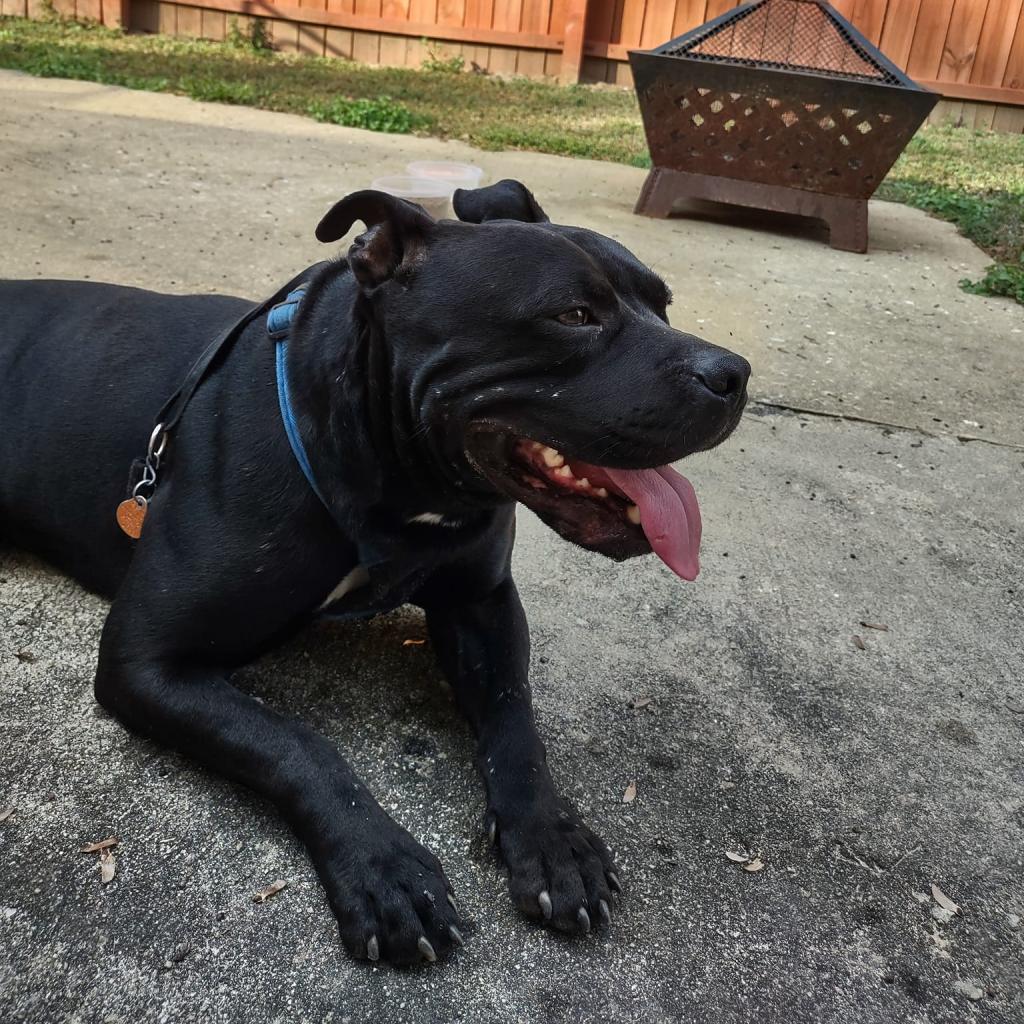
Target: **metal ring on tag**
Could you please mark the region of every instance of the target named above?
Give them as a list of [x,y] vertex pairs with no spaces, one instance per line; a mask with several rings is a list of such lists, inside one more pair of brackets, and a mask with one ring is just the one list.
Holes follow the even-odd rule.
[[144,487],[148,487],[155,483],[155,478],[144,478],[138,482],[132,490],[132,497],[137,498],[141,496],[139,493]]
[[139,497],[139,492],[144,488],[148,488],[154,486],[156,482],[156,472],[152,464],[147,460],[144,465],[142,477],[132,489],[132,497]]
[[[163,423],[158,423],[155,427],[150,437],[147,452],[148,456],[157,459],[161,457],[166,448],[168,439],[167,435],[163,430]],[[155,447],[158,438],[160,438],[159,448]]]

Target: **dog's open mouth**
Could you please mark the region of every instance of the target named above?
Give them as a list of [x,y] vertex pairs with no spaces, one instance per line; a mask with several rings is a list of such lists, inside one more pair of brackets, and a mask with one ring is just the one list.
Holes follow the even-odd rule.
[[475,433],[469,454],[472,460],[494,486],[529,507],[562,536],[582,546],[620,560],[653,551],[673,572],[692,582],[698,575],[701,519],[695,491],[688,480],[669,466],[640,469],[620,469],[598,466],[578,460],[536,440],[488,430]]

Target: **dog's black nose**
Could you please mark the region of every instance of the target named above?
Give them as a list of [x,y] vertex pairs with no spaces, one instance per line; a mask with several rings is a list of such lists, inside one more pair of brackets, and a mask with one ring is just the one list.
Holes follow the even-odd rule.
[[725,398],[733,398],[742,394],[746,386],[751,370],[749,363],[741,356],[726,351],[715,354],[695,368],[694,375],[710,392]]

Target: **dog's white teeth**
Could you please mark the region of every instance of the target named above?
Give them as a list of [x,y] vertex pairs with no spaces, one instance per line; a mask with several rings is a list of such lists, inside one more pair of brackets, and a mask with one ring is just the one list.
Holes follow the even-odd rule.
[[541,446],[541,454],[545,465],[551,468],[555,468],[563,466],[565,462],[564,457],[556,450],[550,447]]
[[602,487],[599,487],[594,490],[595,495],[601,498],[605,498],[608,497],[608,490]]
[[634,504],[627,505],[627,517],[629,521],[636,525],[640,525],[641,519],[639,508]]
[[564,459],[563,464],[554,470],[553,475],[561,478],[568,479],[573,478],[573,473],[569,466],[564,464]]
[[541,442],[535,441],[530,442],[530,449],[535,452],[541,452],[545,447]]
[[579,478],[578,482],[584,489],[589,489],[591,485],[588,479],[584,477],[585,478]]

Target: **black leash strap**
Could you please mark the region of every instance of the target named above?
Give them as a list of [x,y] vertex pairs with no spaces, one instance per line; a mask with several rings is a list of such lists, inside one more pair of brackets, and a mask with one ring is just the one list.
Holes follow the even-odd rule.
[[237,338],[248,325],[285,299],[309,271],[304,271],[275,292],[270,298],[250,309],[240,318],[215,337],[194,363],[181,384],[159,410],[149,441],[146,458],[134,460],[128,488],[132,498],[145,500],[151,498],[156,485],[157,472],[171,435],[178,424],[187,406],[219,355]]

